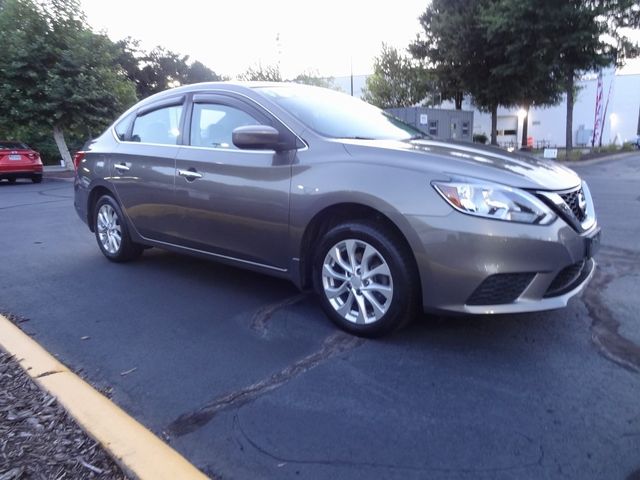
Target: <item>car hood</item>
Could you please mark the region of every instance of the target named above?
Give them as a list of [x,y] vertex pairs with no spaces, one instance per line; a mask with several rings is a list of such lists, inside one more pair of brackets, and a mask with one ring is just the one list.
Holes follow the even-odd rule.
[[472,177],[520,188],[542,190],[566,190],[580,185],[581,179],[574,171],[555,162],[523,154],[510,153],[499,148],[461,142],[449,142],[422,139],[409,141],[363,140],[351,140],[343,141],[344,146],[351,155],[357,156],[364,155],[368,159],[380,161],[383,157],[388,164],[391,151],[398,153],[391,161],[398,166],[451,176]]

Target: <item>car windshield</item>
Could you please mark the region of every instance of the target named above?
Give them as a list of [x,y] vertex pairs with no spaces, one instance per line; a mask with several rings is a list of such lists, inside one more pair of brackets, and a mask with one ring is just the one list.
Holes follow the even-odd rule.
[[279,86],[257,87],[256,89],[268,97],[297,118],[308,127],[325,137],[338,138],[384,140],[406,140],[418,138],[429,138],[426,134],[380,109],[361,100],[329,89],[302,85],[283,85]]
[[29,148],[24,144],[19,142],[1,141],[0,142],[0,149],[10,150],[27,149]]

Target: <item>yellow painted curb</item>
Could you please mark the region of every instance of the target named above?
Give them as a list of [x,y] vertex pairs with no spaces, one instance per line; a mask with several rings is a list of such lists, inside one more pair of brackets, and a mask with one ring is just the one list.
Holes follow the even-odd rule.
[[0,314],[0,344],[9,354],[13,355],[23,368],[40,387],[56,398],[59,402],[86,432],[104,447],[129,476],[142,480],[177,480],[204,479],[208,478],[178,453],[108,399],[67,368],[5,317]]

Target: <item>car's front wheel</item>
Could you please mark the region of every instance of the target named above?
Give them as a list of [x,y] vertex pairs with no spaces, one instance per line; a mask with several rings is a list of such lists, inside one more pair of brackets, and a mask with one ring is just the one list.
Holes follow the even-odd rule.
[[115,199],[109,195],[105,195],[100,197],[95,206],[94,217],[94,230],[98,245],[103,254],[110,260],[116,262],[123,262],[131,260],[139,256],[143,250],[142,246],[133,242],[130,237],[126,222],[120,207]]
[[320,242],[314,265],[314,285],[325,313],[340,327],[354,334],[367,337],[377,337],[391,332],[407,324],[417,313],[419,302],[419,282],[413,258],[401,239],[392,231],[369,222],[354,222],[339,225],[328,231]]

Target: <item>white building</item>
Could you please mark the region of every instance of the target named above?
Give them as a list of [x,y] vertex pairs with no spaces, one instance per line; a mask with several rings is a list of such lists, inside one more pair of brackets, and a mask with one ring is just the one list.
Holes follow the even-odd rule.
[[[602,109],[606,108],[602,133],[602,145],[632,141],[640,134],[640,73],[626,74],[611,69],[603,72],[603,80]],[[534,146],[552,146],[565,147],[566,99],[556,106],[544,108],[530,108],[528,136],[533,138]],[[597,74],[589,74],[577,83],[578,91],[575,97],[573,127],[574,133],[573,138],[574,146],[590,146],[593,133],[596,103]],[[498,142],[503,145],[520,145],[523,119],[521,109],[517,108],[502,108],[498,109]],[[485,133],[490,138],[491,126],[491,115],[478,111],[469,99],[465,99],[462,109],[474,111],[473,134]],[[354,95],[359,97],[367,76],[357,76],[357,88],[354,88]],[[348,93],[349,77],[337,77],[335,83]],[[455,108],[451,102],[444,102],[440,107],[446,109]]]
[[[602,146],[614,143],[620,145],[625,142],[635,140],[640,131],[640,74],[615,74],[612,69],[603,73],[603,84],[602,107],[605,111],[602,133]],[[565,146],[566,110],[566,98],[561,103],[555,106],[544,108],[532,108],[529,113],[529,121],[528,136],[533,137],[533,145]],[[573,116],[573,146],[591,146],[595,119],[597,84],[597,75],[589,75],[577,83],[578,91],[576,95]],[[518,108],[506,109],[501,107],[498,111],[498,143],[503,144],[512,144],[517,145],[521,143],[523,112]],[[476,111],[474,118],[474,133],[485,133],[489,138],[491,129],[491,114]],[[463,108],[474,109],[467,101]]]

